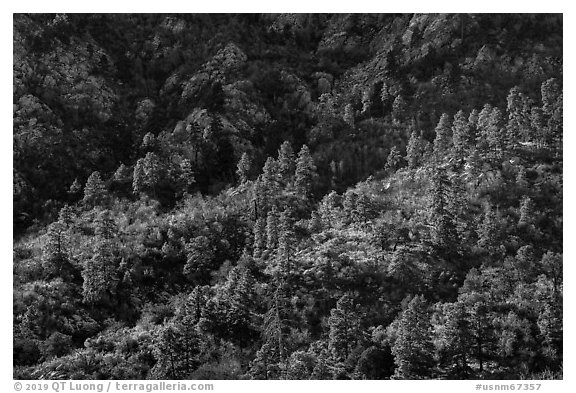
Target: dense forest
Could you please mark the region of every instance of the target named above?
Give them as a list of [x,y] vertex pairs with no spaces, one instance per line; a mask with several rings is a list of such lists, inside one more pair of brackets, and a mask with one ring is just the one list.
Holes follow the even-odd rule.
[[563,56],[562,15],[482,14],[13,14],[13,307],[14,379],[561,379],[563,359],[563,209]]

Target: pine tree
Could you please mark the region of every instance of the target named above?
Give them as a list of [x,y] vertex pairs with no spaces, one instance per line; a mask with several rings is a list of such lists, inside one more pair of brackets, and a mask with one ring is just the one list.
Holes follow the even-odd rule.
[[422,296],[416,296],[409,303],[406,309],[399,316],[395,341],[392,347],[392,352],[395,358],[395,363],[397,366],[393,379],[427,379],[434,376],[434,366],[435,362],[433,357],[434,349],[431,339],[432,335],[432,327],[430,321],[430,317],[427,303]]
[[155,346],[155,355],[157,362],[152,371],[153,376],[160,379],[189,379],[191,375],[200,365],[201,339],[194,322],[192,318],[185,316],[184,317],[176,318],[162,326],[158,335],[158,339]]
[[115,290],[118,279],[117,274],[118,264],[116,260],[116,246],[114,242],[116,235],[116,225],[109,210],[104,210],[99,212],[94,222],[95,232],[95,241],[94,252],[92,258],[84,263],[82,272],[83,282],[83,301],[88,304],[95,304],[100,302],[115,295]]
[[458,243],[458,236],[453,216],[454,212],[451,205],[451,201],[454,197],[451,182],[443,168],[437,168],[432,180],[431,201],[430,211],[431,215],[430,219],[432,230],[432,241],[439,249],[444,251],[453,250]]
[[524,196],[521,202],[520,209],[520,215],[518,223],[518,227],[529,227],[533,224],[534,220],[534,208],[533,203],[530,197]]
[[253,231],[254,235],[253,250],[253,258],[260,258],[263,252],[266,248],[266,221],[260,216],[256,221],[254,225]]
[[283,210],[280,216],[279,223],[277,265],[277,273],[282,277],[286,277],[293,272],[292,261],[293,257],[295,238],[294,240],[293,224],[292,219],[288,210]]
[[404,98],[400,94],[395,97],[395,98],[392,105],[392,116],[394,123],[400,123],[404,120],[406,116],[407,104]]
[[459,161],[464,159],[469,151],[475,144],[475,136],[469,123],[462,110],[460,110],[455,114],[452,126],[452,133],[455,157]]
[[152,152],[148,152],[145,157],[138,160],[134,169],[133,188],[134,192],[136,193],[152,191],[153,196],[156,197],[156,191],[158,186],[164,175],[163,171],[163,167],[157,155]]
[[245,151],[242,155],[240,160],[238,161],[236,173],[239,180],[240,184],[245,183],[249,178],[249,176],[251,168],[251,160],[247,153]]
[[279,219],[279,215],[276,206],[273,206],[271,210],[268,213],[266,223],[266,248],[269,252],[273,252],[276,250],[278,243]]
[[348,223],[353,221],[356,217],[356,207],[358,196],[355,192],[349,189],[344,195],[343,206],[343,211],[345,215],[346,219]]
[[531,136],[529,131],[530,129],[530,121],[529,110],[530,104],[527,97],[522,93],[518,87],[515,87],[511,89],[507,98],[507,102],[508,122],[506,126],[506,140],[505,142],[508,150],[511,150],[517,147],[518,143],[523,140],[528,140]]
[[182,159],[179,165],[179,172],[177,182],[179,185],[182,193],[188,192],[189,188],[193,185],[195,181],[194,172],[192,168],[192,164],[190,160],[186,159]]
[[48,276],[53,276],[66,277],[72,268],[68,249],[69,235],[66,224],[60,221],[56,221],[48,226],[44,244],[42,248],[42,266]]
[[469,322],[465,304],[459,302],[443,304],[439,312],[441,320],[435,329],[436,335],[436,351],[443,377],[450,379],[464,379],[469,378],[472,370],[469,366],[471,356],[471,352],[474,344],[472,332]]
[[434,154],[437,160],[441,160],[450,152],[452,140],[450,118],[445,112],[441,117],[435,129],[436,137],[434,141]]
[[66,228],[70,228],[74,221],[75,215],[76,215],[74,210],[71,206],[67,205],[65,205],[59,212],[59,214],[58,221],[64,224]]
[[349,103],[345,106],[343,119],[349,126],[353,128],[355,124],[354,117],[354,110],[353,105]]
[[338,208],[339,200],[339,195],[335,191],[331,191],[331,192],[324,196],[319,206],[319,214],[321,218],[322,224],[328,227],[333,227],[338,219],[339,214],[338,213],[340,209]]
[[310,196],[312,189],[313,183],[316,177],[316,167],[313,159],[307,146],[303,145],[298,155],[296,166],[295,181],[295,185],[296,189],[300,191],[304,196]]
[[103,203],[107,195],[107,191],[98,171],[94,171],[89,177],[84,188],[84,194],[83,203],[90,206],[95,206]]
[[210,277],[210,272],[212,269],[214,260],[215,252],[209,240],[206,236],[201,235],[192,239],[189,243],[185,244],[185,248],[187,256],[187,261],[183,269],[183,273],[191,280],[198,283],[204,283],[208,281]]
[[408,142],[406,160],[410,169],[415,169],[421,164],[423,151],[422,147],[422,143],[421,139],[415,129],[412,133]]
[[397,170],[398,166],[399,165],[402,158],[399,151],[395,145],[391,149],[386,161],[385,171],[389,173],[393,173]]
[[82,187],[79,181],[78,182],[78,178],[75,178],[74,182],[71,185],[68,191],[69,194],[73,196],[79,195],[82,190]]
[[499,252],[500,241],[500,232],[496,213],[488,203],[485,208],[485,211],[483,219],[478,229],[478,241],[477,246],[485,250],[491,255],[493,255]]
[[90,260],[85,261],[82,272],[83,282],[83,301],[88,304],[97,304],[109,297],[114,295],[114,290],[117,278],[116,275],[116,265],[114,256],[109,241],[103,240],[98,240],[96,244],[93,256]]
[[288,184],[293,177],[295,172],[295,157],[294,152],[291,145],[289,141],[284,141],[281,146],[278,152],[278,166],[280,178],[282,179],[283,184]]
[[328,320],[329,329],[329,348],[335,360],[339,362],[344,362],[351,353],[361,335],[359,323],[359,316],[355,310],[353,298],[349,294],[345,294],[339,299],[335,308],[331,310]]

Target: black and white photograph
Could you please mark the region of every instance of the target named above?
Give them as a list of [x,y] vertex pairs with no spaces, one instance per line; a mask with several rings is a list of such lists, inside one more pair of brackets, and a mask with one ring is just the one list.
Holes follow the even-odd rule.
[[500,380],[522,381],[563,380],[563,13],[155,13],[12,13],[13,180],[12,323],[12,379],[16,380],[87,381],[122,380],[175,381],[256,380]]

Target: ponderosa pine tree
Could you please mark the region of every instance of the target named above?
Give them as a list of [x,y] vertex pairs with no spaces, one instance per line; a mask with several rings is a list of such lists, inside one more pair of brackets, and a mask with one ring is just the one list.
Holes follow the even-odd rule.
[[440,371],[443,377],[450,379],[466,379],[470,377],[472,371],[469,365],[472,349],[474,344],[473,337],[467,314],[466,306],[460,302],[448,303],[439,305],[439,309],[434,319],[436,319],[438,324],[435,328],[436,338],[435,342],[436,350]]
[[385,171],[389,173],[393,173],[397,170],[399,165],[402,158],[399,151],[396,146],[392,146],[392,147],[388,156],[387,159],[385,167]]
[[420,295],[413,298],[409,303],[406,309],[400,314],[397,325],[396,338],[392,347],[392,352],[395,358],[396,369],[393,379],[422,379],[434,377],[435,363],[433,356],[434,352],[434,347],[431,339],[432,335],[429,307],[424,297]]
[[454,210],[452,209],[451,202],[454,197],[451,182],[444,168],[438,167],[435,172],[432,179],[431,202],[430,208],[431,236],[434,245],[444,252],[456,249],[459,242],[459,237],[456,228],[454,217]]
[[505,144],[507,149],[511,151],[516,148],[520,141],[528,141],[532,136],[530,130],[530,107],[531,105],[528,98],[523,94],[517,86],[514,86],[510,91],[507,98],[507,103],[508,121],[505,129],[506,133]]
[[356,311],[353,298],[348,294],[344,294],[338,301],[335,308],[331,310],[328,320],[329,329],[329,338],[328,345],[334,359],[338,362],[344,362],[351,353],[361,335],[359,320],[359,316]]
[[191,281],[202,284],[207,283],[210,277],[210,273],[214,258],[214,250],[209,239],[205,236],[202,235],[194,237],[190,242],[185,244],[185,248],[187,257],[187,261],[183,269],[184,275],[188,277]]
[[56,221],[48,226],[44,244],[42,248],[42,266],[47,275],[50,276],[68,277],[72,266],[70,262],[68,247],[69,235],[66,224],[60,221]]
[[316,176],[316,167],[313,159],[307,146],[303,145],[298,155],[296,165],[295,182],[295,186],[298,191],[302,193],[303,196],[310,196],[312,189],[313,182]]
[[414,169],[418,167],[421,163],[422,155],[423,151],[422,150],[421,139],[415,129],[412,133],[408,142],[407,149],[406,160],[410,169]]
[[452,143],[451,127],[450,120],[449,116],[445,113],[443,113],[435,129],[436,136],[434,142],[434,156],[438,161],[443,160],[450,151]]
[[278,166],[279,174],[283,184],[287,184],[290,182],[294,175],[296,167],[294,151],[293,151],[291,143],[288,141],[284,141],[280,147],[278,154]]
[[162,165],[157,155],[152,152],[148,152],[144,158],[139,158],[134,169],[133,182],[133,189],[135,193],[147,192],[151,192],[155,198],[157,193],[157,188],[163,176],[163,170]]
[[266,248],[269,253],[273,253],[276,249],[278,244],[279,226],[279,214],[275,204],[268,213],[266,221]]
[[266,229],[266,220],[260,216],[256,221],[253,228],[253,234],[254,238],[253,245],[253,258],[259,258],[266,249],[266,242],[267,238]]
[[185,315],[178,318],[173,319],[162,327],[159,333],[157,342],[154,349],[155,355],[157,362],[151,374],[157,378],[176,379],[189,379],[192,373],[200,366],[201,338],[196,328],[194,320],[189,315]]
[[247,152],[244,152],[241,157],[239,161],[238,161],[236,173],[238,179],[241,184],[246,182],[249,178],[249,176],[251,168],[251,160]]
[[295,243],[292,218],[290,212],[286,209],[280,214],[279,223],[278,245],[277,262],[277,274],[281,277],[287,278],[289,274],[293,274],[293,268],[292,264],[294,249],[294,243]]
[[114,254],[109,240],[103,239],[98,239],[96,243],[92,258],[84,262],[82,273],[83,281],[83,289],[82,293],[84,303],[91,304],[97,304],[105,300],[111,300],[115,293],[115,289],[117,281],[116,272],[117,274],[117,268]]
[[107,191],[98,171],[94,171],[89,177],[84,188],[84,194],[83,203],[89,206],[95,206],[101,204],[105,199],[107,195]]
[[452,141],[454,148],[454,153],[456,160],[460,161],[465,159],[470,149],[474,147],[475,143],[475,136],[473,132],[468,120],[465,116],[463,111],[459,110],[454,116],[454,119],[452,125]]

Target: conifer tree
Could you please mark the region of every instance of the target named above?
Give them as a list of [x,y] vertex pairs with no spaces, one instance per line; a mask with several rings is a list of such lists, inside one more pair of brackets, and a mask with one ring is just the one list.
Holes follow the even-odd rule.
[[423,153],[424,153],[422,141],[416,130],[413,130],[409,139],[406,152],[406,161],[410,169],[414,169],[421,165]]
[[194,172],[192,168],[192,164],[190,160],[186,159],[182,159],[179,165],[179,172],[177,182],[179,184],[182,193],[186,193],[189,189],[195,182]]
[[274,252],[276,249],[278,244],[279,224],[279,216],[278,211],[275,204],[268,213],[266,223],[266,249],[270,252]]
[[500,234],[497,216],[491,205],[487,204],[485,208],[485,211],[483,219],[478,229],[478,241],[477,246],[485,250],[491,255],[496,254],[499,250],[499,244]]
[[354,112],[353,105],[349,103],[345,106],[343,119],[349,126],[353,128],[355,124],[354,117]]
[[452,140],[450,118],[445,112],[441,117],[435,129],[436,136],[434,142],[434,154],[437,160],[442,160],[450,150]]
[[292,218],[288,210],[284,210],[280,215],[279,224],[278,246],[277,263],[278,273],[283,277],[287,277],[293,271],[292,263],[294,248],[294,235]]
[[253,250],[253,254],[254,258],[259,258],[262,254],[262,253],[266,248],[266,222],[263,217],[259,217],[256,221],[254,225],[253,231],[254,235]]
[[307,146],[303,145],[298,155],[296,164],[295,183],[296,189],[300,191],[304,196],[309,196],[312,190],[313,182],[316,176],[316,167],[313,159]]
[[475,136],[472,131],[472,128],[469,123],[462,110],[460,110],[455,114],[452,126],[452,133],[455,157],[457,160],[461,160],[465,158],[468,151],[475,145]]
[[339,196],[335,191],[331,191],[331,192],[324,196],[321,202],[318,210],[323,224],[329,227],[334,226],[338,218],[338,214],[337,214],[340,209],[338,208],[339,200]]
[[331,310],[328,320],[329,328],[329,348],[335,360],[339,362],[344,362],[351,353],[360,336],[359,316],[356,311],[353,299],[349,294],[345,294],[339,299],[335,308]]
[[534,208],[533,203],[530,197],[526,196],[521,200],[520,211],[520,215],[518,223],[518,227],[528,227],[532,225],[534,221]]
[[440,311],[441,317],[441,321],[435,329],[437,335],[436,348],[440,369],[445,377],[449,379],[462,379],[469,378],[472,371],[469,365],[471,357],[471,353],[474,343],[471,329],[465,304],[461,302],[442,304]]
[[94,206],[100,204],[106,199],[107,191],[98,171],[94,171],[89,177],[84,188],[84,194],[83,203],[89,206]]
[[454,197],[451,183],[444,169],[437,168],[432,180],[431,204],[430,208],[431,214],[432,234],[432,240],[435,245],[442,250],[447,251],[453,249],[458,243],[458,235],[456,231],[456,227],[454,221],[454,212],[451,205],[451,201]]
[[201,235],[194,238],[188,243],[185,244],[185,248],[187,256],[187,261],[183,269],[183,273],[191,280],[198,283],[204,283],[208,280],[214,258],[214,250],[209,239],[205,236]]
[[389,155],[388,155],[386,164],[385,169],[386,172],[393,173],[397,170],[398,166],[399,165],[402,158],[399,151],[396,146],[393,146],[390,151]]
[[247,153],[245,151],[242,155],[240,160],[238,161],[236,173],[240,183],[244,183],[248,180],[251,168],[251,160]]
[[406,308],[399,317],[397,328],[396,337],[392,347],[392,352],[395,358],[396,369],[393,379],[420,379],[429,378],[434,376],[434,357],[433,359],[434,348],[431,340],[432,334],[428,305],[423,296],[416,296],[411,300]]
[[44,244],[42,250],[42,266],[48,276],[57,276],[64,277],[70,270],[71,266],[68,247],[69,236],[66,225],[60,221],[56,221],[48,226]]
[[280,147],[278,154],[278,168],[280,177],[282,180],[283,184],[288,184],[294,175],[295,171],[295,157],[294,152],[291,145],[289,141],[284,141]]
[[530,104],[527,97],[522,93],[518,87],[514,87],[510,90],[507,101],[508,122],[506,126],[506,140],[505,142],[508,150],[514,149],[521,140],[526,140],[531,137],[529,130],[530,128],[530,121],[529,108]]

